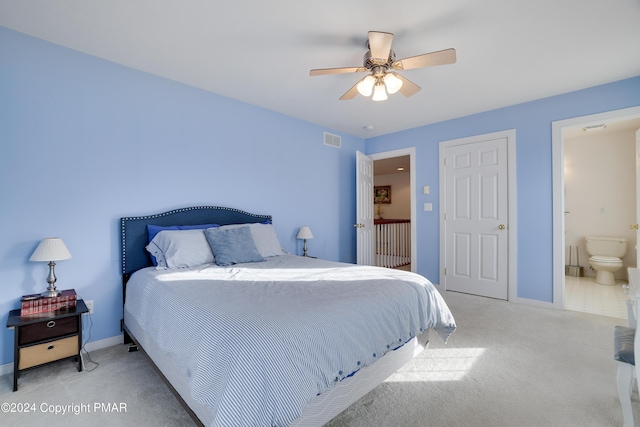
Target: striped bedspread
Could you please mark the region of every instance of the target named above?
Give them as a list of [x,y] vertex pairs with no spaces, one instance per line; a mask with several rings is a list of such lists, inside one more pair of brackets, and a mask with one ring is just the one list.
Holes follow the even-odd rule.
[[192,269],[170,270],[144,269],[134,274],[128,282],[125,309],[125,323],[136,320],[164,353],[169,353],[177,368],[186,376],[192,399],[210,408],[214,426],[285,426],[298,417],[306,405],[316,396],[429,328],[434,328],[445,342],[455,328],[454,319],[439,293],[426,278],[409,272],[331,262],[289,255],[268,258],[265,262],[240,264],[229,267],[207,265]]

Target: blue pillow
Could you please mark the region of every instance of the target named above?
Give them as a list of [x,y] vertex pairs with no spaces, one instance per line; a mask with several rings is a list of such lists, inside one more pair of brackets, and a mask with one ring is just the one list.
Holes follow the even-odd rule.
[[205,235],[213,253],[216,265],[227,266],[234,264],[250,262],[259,262],[265,260],[258,251],[254,242],[252,234],[249,227],[243,227],[230,229],[211,228],[205,229]]
[[[165,226],[151,225],[147,225],[147,229],[148,237],[147,242],[150,243],[153,239],[160,231],[169,230],[185,230],[200,229],[215,228],[221,226],[217,224],[203,224],[201,225],[183,225]],[[150,254],[154,266],[157,266],[159,264],[155,256],[152,254]]]

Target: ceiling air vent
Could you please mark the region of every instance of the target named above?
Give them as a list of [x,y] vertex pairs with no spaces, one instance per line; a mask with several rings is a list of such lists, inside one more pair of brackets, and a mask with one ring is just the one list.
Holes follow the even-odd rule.
[[327,132],[324,132],[324,144],[327,145],[339,148],[341,148],[341,137]]

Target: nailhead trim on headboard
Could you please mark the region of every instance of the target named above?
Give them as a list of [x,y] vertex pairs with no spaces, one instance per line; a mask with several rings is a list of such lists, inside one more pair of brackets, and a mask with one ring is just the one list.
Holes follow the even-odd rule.
[[[225,211],[235,213],[244,218],[248,217],[257,220],[251,222],[258,222],[271,221],[272,217],[269,215],[261,215],[253,214],[234,208],[210,206],[200,206],[196,207],[190,207],[177,209],[170,211],[152,215],[129,217],[121,217],[121,238],[122,260],[122,274],[132,273],[127,271],[126,232],[126,226],[129,221],[147,221],[155,219],[187,212],[192,211],[210,210],[213,214],[211,219],[206,222],[216,223],[215,214],[216,211]],[[236,223],[243,223],[248,221],[242,220],[238,222],[228,222],[229,224]],[[146,224],[145,226],[145,234],[146,232]],[[181,225],[177,223],[174,225]]]

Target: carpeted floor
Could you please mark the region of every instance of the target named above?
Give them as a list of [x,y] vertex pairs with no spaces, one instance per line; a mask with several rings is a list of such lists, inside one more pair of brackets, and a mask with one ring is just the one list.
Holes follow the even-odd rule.
[[[94,427],[105,426],[193,426],[193,421],[148,362],[144,354],[138,352],[128,353],[124,344],[91,352],[91,359],[100,364],[95,370],[78,372],[73,361],[64,361],[22,373],[19,379],[19,390],[12,393],[12,375],[0,376],[0,403],[14,403],[28,409],[13,407],[21,412],[0,413],[0,426],[45,426],[49,427],[78,426]],[[95,367],[85,357],[85,366],[89,369]],[[67,413],[54,413],[63,410]]]
[[[389,425],[412,426],[622,426],[622,416],[616,388],[616,363],[613,359],[613,329],[615,324],[625,324],[621,320],[582,313],[538,308],[456,293],[448,292],[444,295],[456,318],[458,329],[445,345],[436,338],[432,339],[430,347],[388,380],[333,420],[327,427]],[[640,407],[635,418],[640,421]]]
[[[456,318],[458,329],[445,346],[433,333],[430,347],[382,384],[330,422],[326,427],[415,426],[622,426],[622,416],[616,389],[616,364],[612,356],[613,326],[625,322],[618,319],[568,311],[558,311],[455,293],[446,292],[444,296]],[[95,426],[191,426],[192,421],[141,353],[128,353],[123,345],[92,352],[91,358],[100,364],[94,371],[78,373],[71,362],[63,362],[22,373],[18,392],[11,393],[12,375],[0,376],[0,403],[7,403],[15,409],[35,409],[29,413],[0,413],[0,425]],[[640,404],[634,392],[634,415],[640,421]],[[56,408],[73,412],[62,414],[52,413]]]

